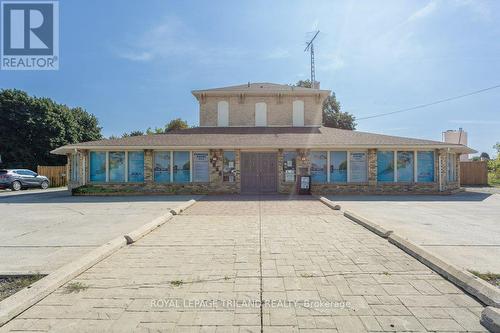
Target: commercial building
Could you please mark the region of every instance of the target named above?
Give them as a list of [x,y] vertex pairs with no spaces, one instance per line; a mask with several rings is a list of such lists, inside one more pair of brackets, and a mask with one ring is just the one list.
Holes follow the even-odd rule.
[[475,152],[464,145],[427,140],[392,136],[331,128],[322,126],[322,104],[331,91],[267,83],[249,83],[244,85],[192,91],[199,103],[199,127],[159,134],[103,140],[69,145],[55,149],[53,153],[67,155],[71,189],[86,185],[130,192],[179,193],[295,193],[297,174],[311,175],[311,191],[317,194],[350,193],[450,192],[459,189],[459,155]]

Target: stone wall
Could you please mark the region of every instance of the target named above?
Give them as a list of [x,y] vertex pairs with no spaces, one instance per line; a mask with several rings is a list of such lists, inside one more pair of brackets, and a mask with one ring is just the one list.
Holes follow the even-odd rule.
[[321,126],[322,122],[322,99],[312,96],[267,96],[257,97],[249,96],[242,98],[235,96],[227,96],[223,97],[208,97],[202,102],[200,102],[200,126],[217,126],[217,105],[219,101],[227,101],[229,104],[229,126],[255,126],[255,104],[259,102],[265,102],[267,105],[267,126],[292,126],[293,110],[293,101],[298,100],[304,101],[304,122],[305,126]]

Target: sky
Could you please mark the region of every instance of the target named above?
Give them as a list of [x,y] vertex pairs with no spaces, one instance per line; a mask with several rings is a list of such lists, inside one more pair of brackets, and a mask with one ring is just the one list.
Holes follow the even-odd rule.
[[[334,91],[344,110],[360,118],[423,104],[500,84],[500,1],[465,0],[365,1],[180,1],[150,0],[146,1],[100,0],[74,1],[60,0],[60,69],[56,71],[0,71],[0,88],[14,88],[27,91],[31,95],[48,97],[73,107],[81,106],[98,117],[105,136],[163,126],[172,119],[181,117],[191,125],[198,125],[198,104],[191,90],[255,82],[269,82],[291,84],[309,77],[309,54],[304,52],[305,43],[315,30],[321,30],[315,44],[316,58],[316,80],[321,82],[321,88]],[[492,146],[500,140],[500,88],[477,95],[403,113],[358,121],[357,130],[394,135],[440,140],[442,131],[461,127],[468,132],[469,146],[481,152],[495,153]]]

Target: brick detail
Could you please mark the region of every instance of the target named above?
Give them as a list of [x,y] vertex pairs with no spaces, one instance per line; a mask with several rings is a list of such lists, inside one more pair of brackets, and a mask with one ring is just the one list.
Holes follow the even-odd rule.
[[144,179],[145,183],[153,183],[154,181],[154,154],[153,150],[147,149],[148,150],[144,150]]
[[368,183],[371,187],[375,187],[377,184],[377,149],[369,149],[368,152]]

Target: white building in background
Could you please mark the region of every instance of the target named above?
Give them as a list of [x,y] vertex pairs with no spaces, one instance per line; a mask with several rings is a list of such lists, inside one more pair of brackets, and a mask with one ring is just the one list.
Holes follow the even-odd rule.
[[[461,144],[466,146],[468,141],[467,132],[465,131],[461,128],[458,129],[460,130],[448,130],[442,133],[442,141],[446,143]],[[469,159],[469,155],[467,154],[461,154],[460,157],[460,161],[468,161]]]

